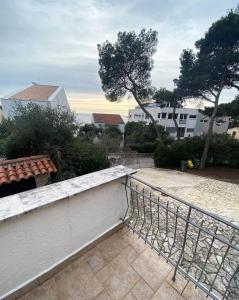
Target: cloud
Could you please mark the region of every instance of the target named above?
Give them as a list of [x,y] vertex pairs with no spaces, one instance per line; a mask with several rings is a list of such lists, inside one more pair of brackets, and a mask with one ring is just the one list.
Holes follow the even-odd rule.
[[154,69],[152,73],[153,84],[158,87],[163,86],[172,88],[172,80],[178,76],[180,54],[183,48],[193,47],[195,41],[201,37],[213,21],[217,19],[229,9],[237,6],[237,0],[220,1],[214,0],[206,1],[196,0],[192,1],[188,0],[154,0],[150,1],[144,0],[63,0],[1,0],[0,21],[0,34],[1,38],[0,57],[0,95],[6,94],[33,81],[44,83],[58,84],[64,86],[69,96],[78,94],[80,100],[83,95],[98,95],[103,96],[98,75],[98,61],[97,44],[103,42],[107,39],[114,42],[118,31],[131,30],[138,31],[142,28],[153,28],[159,32],[159,38],[158,51],[155,57]]

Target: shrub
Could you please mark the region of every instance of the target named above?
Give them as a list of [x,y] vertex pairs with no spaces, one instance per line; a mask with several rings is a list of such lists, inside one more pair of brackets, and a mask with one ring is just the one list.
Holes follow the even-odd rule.
[[[180,167],[181,160],[200,160],[202,154],[205,141],[205,136],[188,138],[177,141],[170,145],[164,146],[158,145],[154,155],[155,167],[169,167],[176,168]],[[219,165],[233,167],[239,167],[239,141],[234,139],[227,135],[213,135],[211,143],[209,150],[207,161],[207,165]]]
[[140,153],[154,153],[154,152],[156,149],[158,143],[156,142],[144,142],[146,143],[138,144],[131,144],[130,146],[131,150],[136,151]]
[[91,132],[96,129],[85,127],[85,134],[78,134],[80,129],[75,122],[74,115],[67,111],[62,110],[59,108],[55,109],[48,107],[44,108],[34,104],[30,104],[24,107],[19,107],[17,115],[13,119],[4,120],[0,127],[0,155],[6,158],[14,158],[42,154],[48,154],[52,159],[56,165],[58,170],[52,177],[54,182],[74,177],[102,169],[108,167],[109,163],[105,153],[93,145],[89,137]]
[[91,143],[87,142],[83,142],[79,139],[76,139],[72,145],[67,151],[66,153],[62,155],[58,162],[58,171],[53,178],[54,182],[74,177],[100,170],[105,168],[110,167],[110,164],[107,157],[105,153],[95,145]]

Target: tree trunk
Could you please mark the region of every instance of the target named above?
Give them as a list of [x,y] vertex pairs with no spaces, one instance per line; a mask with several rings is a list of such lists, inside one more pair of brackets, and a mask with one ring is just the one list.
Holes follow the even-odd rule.
[[133,95],[136,101],[144,113],[149,117],[155,128],[158,139],[158,140],[162,145],[164,144],[162,138],[159,128],[157,125],[157,124],[152,115],[148,112],[144,106],[138,98],[136,93],[134,92],[132,92]]
[[174,105],[173,110],[173,115],[172,113],[173,120],[176,130],[176,135],[178,141],[180,137],[179,136],[179,130],[177,120],[175,118],[176,105]]
[[206,142],[205,143],[203,152],[200,163],[199,169],[204,169],[207,157],[210,144],[213,132],[213,126],[215,118],[217,113],[219,100],[220,95],[221,91],[219,91],[215,98],[215,102],[213,111],[210,119],[208,131],[206,138]]

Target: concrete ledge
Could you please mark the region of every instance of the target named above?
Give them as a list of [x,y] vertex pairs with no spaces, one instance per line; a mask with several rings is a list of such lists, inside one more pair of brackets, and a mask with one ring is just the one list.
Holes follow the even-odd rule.
[[16,217],[29,212],[36,209],[49,205],[57,201],[67,199],[76,195],[84,191],[97,187],[101,185],[125,176],[131,174],[135,173],[135,170],[120,165],[115,167],[114,167],[95,172],[53,184],[52,184],[21,193],[2,198],[0,200],[0,222]]

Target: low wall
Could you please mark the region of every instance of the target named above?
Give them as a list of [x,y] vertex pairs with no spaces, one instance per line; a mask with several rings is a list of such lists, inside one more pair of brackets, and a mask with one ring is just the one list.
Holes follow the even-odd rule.
[[118,153],[110,153],[108,156],[112,166],[121,165],[127,166],[132,168],[134,169],[147,168],[151,168],[155,166],[154,163],[153,154],[146,153],[130,152],[120,152]]
[[132,174],[133,170],[122,166],[118,166],[71,179],[0,199],[0,299],[23,287],[76,253],[119,224],[126,210],[126,197],[124,187],[121,183],[126,174]]

